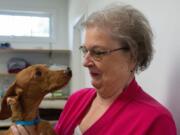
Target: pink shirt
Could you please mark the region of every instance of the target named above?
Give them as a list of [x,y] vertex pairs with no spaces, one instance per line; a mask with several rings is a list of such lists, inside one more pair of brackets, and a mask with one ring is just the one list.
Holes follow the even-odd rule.
[[[154,99],[143,91],[136,82],[134,79],[129,86],[125,89],[102,116],[82,135],[176,135],[176,129],[175,124],[171,115],[168,110],[159,103]],[[71,96],[70,96],[66,105],[59,119],[59,120],[54,129],[57,135],[73,135],[74,130],[76,126],[80,123],[91,104],[96,95],[96,91],[92,88],[87,88],[89,89],[84,89],[80,90]]]

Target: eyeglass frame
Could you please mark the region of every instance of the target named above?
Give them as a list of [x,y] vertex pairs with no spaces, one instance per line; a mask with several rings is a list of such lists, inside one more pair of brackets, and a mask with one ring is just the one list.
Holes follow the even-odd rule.
[[108,55],[112,53],[117,51],[126,50],[126,51],[130,49],[127,47],[122,47],[114,49],[107,50],[97,51],[96,51],[92,49],[88,49],[83,45],[79,47],[79,49],[83,54],[85,58],[85,56],[89,51],[90,53],[90,54],[94,60],[99,61],[101,60],[103,56]]

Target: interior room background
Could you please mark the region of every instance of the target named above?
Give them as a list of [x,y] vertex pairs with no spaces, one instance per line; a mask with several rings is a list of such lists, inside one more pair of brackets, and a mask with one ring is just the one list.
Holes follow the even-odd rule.
[[[20,10],[49,12],[53,15],[54,19],[53,25],[55,34],[55,40],[50,43],[15,42],[11,42],[12,48],[29,49],[49,49],[50,47],[54,50],[69,50],[68,56],[66,55],[58,55],[54,55],[53,60],[56,64],[61,64],[68,65],[72,68],[73,72],[73,77],[70,84],[69,91],[70,94],[83,87],[91,87],[90,83],[90,79],[87,72],[83,67],[81,63],[82,61],[82,57],[79,52],[78,48],[83,41],[83,31],[81,27],[81,23],[90,13],[111,3],[117,1],[126,3],[132,5],[142,11],[149,20],[153,30],[154,34],[154,45],[155,51],[153,60],[149,68],[145,71],[141,73],[136,75],[136,80],[140,83],[144,90],[154,97],[171,111],[176,122],[178,133],[180,135],[180,104],[179,106],[180,98],[179,99],[180,91],[180,37],[179,39],[180,31],[180,0],[153,0],[149,1],[139,0],[98,0],[42,0],[0,0],[0,10]],[[0,53],[0,71],[5,71],[5,63],[10,54],[6,53]],[[39,58],[34,55],[37,59],[31,58],[30,61],[35,63],[40,59],[44,63],[48,63],[48,54],[44,54]]]

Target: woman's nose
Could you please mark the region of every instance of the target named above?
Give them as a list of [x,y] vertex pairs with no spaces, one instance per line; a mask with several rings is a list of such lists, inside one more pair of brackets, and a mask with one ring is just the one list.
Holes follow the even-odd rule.
[[93,65],[93,59],[89,52],[84,56],[83,66],[86,67],[88,67]]

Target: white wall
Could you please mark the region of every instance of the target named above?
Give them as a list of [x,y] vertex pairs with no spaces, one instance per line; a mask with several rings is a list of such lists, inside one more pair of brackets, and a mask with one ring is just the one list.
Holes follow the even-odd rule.
[[[169,108],[170,111],[172,112],[178,128],[178,132],[180,135],[180,108],[179,104],[180,100],[179,96],[180,94],[180,45],[179,47],[180,41],[179,37],[180,33],[180,1],[176,0],[153,0],[149,1],[139,0],[133,1],[135,0],[128,0],[124,1],[120,0],[118,1],[125,2],[132,5],[142,11],[149,20],[154,32],[155,37],[154,41],[154,45],[155,51],[154,58],[149,68],[145,71],[141,73],[136,77],[138,81],[144,89],[146,91],[160,102]],[[72,32],[73,34],[73,25],[77,18],[83,14],[87,15],[96,10],[103,7],[108,4],[118,0],[103,0],[99,1],[95,0],[88,1],[78,0],[69,0],[69,31],[70,47],[72,48],[73,44],[72,42],[73,37]],[[77,78],[81,76],[76,76]]]
[[[0,10],[19,10],[36,11],[49,12],[53,14],[55,21],[55,28],[56,38],[54,43],[53,44],[53,48],[60,49],[68,49],[68,0],[0,0]],[[50,44],[42,43],[23,43],[19,42],[21,43],[12,43],[12,46],[16,48],[44,48],[48,49],[49,45]]]

